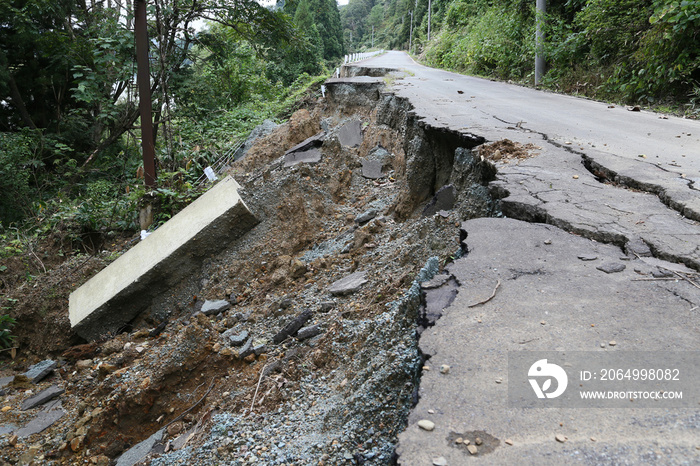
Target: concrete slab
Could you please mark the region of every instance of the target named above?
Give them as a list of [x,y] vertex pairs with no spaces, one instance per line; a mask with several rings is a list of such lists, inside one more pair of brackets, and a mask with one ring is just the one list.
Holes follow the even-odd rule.
[[[598,355],[620,351],[698,351],[700,316],[695,310],[700,303],[700,290],[685,280],[642,280],[636,271],[651,267],[640,259],[628,260],[626,269],[611,275],[595,269],[602,262],[617,261],[623,254],[619,247],[603,244],[567,233],[551,225],[532,224],[511,219],[484,218],[463,222],[468,254],[447,268],[462,286],[452,305],[445,310],[435,326],[424,331],[419,348],[430,357],[420,383],[419,402],[410,415],[407,430],[399,436],[398,452],[400,465],[425,465],[442,456],[449,465],[470,464],[471,460],[484,464],[697,464],[700,460],[698,437],[700,406],[697,399],[682,409],[660,408],[513,408],[509,402],[508,352],[538,351],[591,351]],[[459,436],[475,441],[478,436],[483,442],[473,456],[463,444],[454,443]],[[430,432],[418,427],[418,420],[431,420],[435,426]],[[437,370],[443,365],[451,366],[447,374]],[[599,257],[592,262],[579,257]]]
[[89,340],[96,339],[105,334],[116,331],[130,321],[140,312],[149,306],[151,300],[179,283],[183,278],[196,272],[205,258],[243,235],[256,225],[257,221],[238,194],[239,185],[232,177],[226,177],[195,201],[145,239],[132,248],[70,295],[69,304],[69,315],[72,329],[81,336]]

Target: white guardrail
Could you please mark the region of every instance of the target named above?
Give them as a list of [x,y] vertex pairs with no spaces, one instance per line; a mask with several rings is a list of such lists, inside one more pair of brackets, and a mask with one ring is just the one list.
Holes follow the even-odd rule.
[[362,60],[384,53],[384,50],[377,51],[361,53],[356,53],[345,56],[344,64],[346,64]]
[[[383,53],[386,51],[383,49],[377,51],[360,53],[355,53],[344,56],[344,65],[351,63],[363,60]],[[336,70],[333,77],[337,78],[340,77],[340,68],[336,68]]]

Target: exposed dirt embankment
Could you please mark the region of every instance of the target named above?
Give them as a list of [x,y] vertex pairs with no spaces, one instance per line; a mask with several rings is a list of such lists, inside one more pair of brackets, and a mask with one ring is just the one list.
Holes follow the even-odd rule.
[[[42,432],[18,439],[9,434],[0,437],[1,459],[16,463],[20,457],[45,464],[94,462],[101,465],[163,428],[162,437],[148,453],[154,464],[203,464],[248,462],[256,458],[264,464],[391,464],[397,435],[405,428],[408,411],[415,400],[421,357],[417,349],[416,324],[427,325],[420,284],[428,281],[460,253],[459,222],[467,218],[498,214],[486,186],[496,173],[491,163],[471,151],[484,140],[431,127],[416,118],[407,102],[383,91],[382,83],[328,84],[328,98],[294,114],[290,121],[256,142],[245,157],[233,164],[230,172],[243,187],[241,195],[260,223],[246,235],[206,262],[202,273],[160,300],[134,322],[134,329],[104,341],[71,348],[61,356],[55,374],[31,389],[7,388],[0,425],[25,425],[40,409],[21,411],[19,405],[33,393],[54,383],[66,390],[60,399],[66,415]],[[320,160],[294,164],[285,151],[320,132]],[[205,300],[228,302],[220,312],[199,313]],[[0,375],[14,375],[33,361],[24,361]],[[61,270],[47,273],[47,281]],[[350,277],[352,284],[337,283]],[[58,346],[70,344],[67,336]]]

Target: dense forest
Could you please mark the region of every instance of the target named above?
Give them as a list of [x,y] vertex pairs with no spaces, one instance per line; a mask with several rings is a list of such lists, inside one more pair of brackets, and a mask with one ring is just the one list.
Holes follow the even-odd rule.
[[[409,50],[418,60],[433,66],[525,84],[533,83],[536,23],[541,22],[546,37],[541,50],[549,66],[542,85],[550,89],[603,99],[653,105],[697,118],[700,109],[700,0],[549,0],[546,15],[537,15],[534,0],[352,0],[340,9],[334,0],[279,0],[275,6],[265,8],[255,0],[147,0],[147,9],[155,144],[159,188],[151,193],[159,202],[157,222],[164,221],[202,192],[202,169],[230,157],[249,131],[265,119],[285,119],[303,97],[315,92],[347,53],[378,48]],[[0,258],[34,255],[37,244],[51,236],[56,254],[91,252],[86,239],[136,231],[138,206],[146,193],[142,177],[134,25],[134,0],[3,0],[0,6]]]
[[[78,244],[83,236],[94,232],[135,229],[135,206],[144,193],[143,180],[138,180],[141,157],[134,35],[134,2],[130,0],[7,0],[0,3],[0,207],[0,231],[6,244],[19,246],[29,236],[62,229]],[[324,80],[329,62],[334,67],[344,52],[338,8],[332,0],[306,0],[266,9],[253,0],[223,1],[148,0],[147,5],[152,101],[162,220],[198,193],[196,183],[204,167],[229,154],[251,129],[266,118],[282,117],[309,85]]]
[[[537,21],[541,19],[546,38],[542,49],[549,68],[542,85],[551,89],[603,99],[643,104],[680,103],[678,110],[697,116],[700,111],[700,0],[548,0],[546,15],[538,17],[534,0],[351,0],[341,11],[344,38],[351,51],[374,47],[393,49],[408,49],[427,65],[485,76],[530,84],[534,82],[535,30]],[[428,22],[429,16],[431,32],[428,39]]]

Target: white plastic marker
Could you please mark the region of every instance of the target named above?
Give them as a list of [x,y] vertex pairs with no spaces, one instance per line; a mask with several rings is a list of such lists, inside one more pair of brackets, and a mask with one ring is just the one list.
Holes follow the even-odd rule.
[[204,169],[204,174],[207,176],[208,180],[213,182],[214,181],[218,180],[218,178],[211,167],[209,166]]

